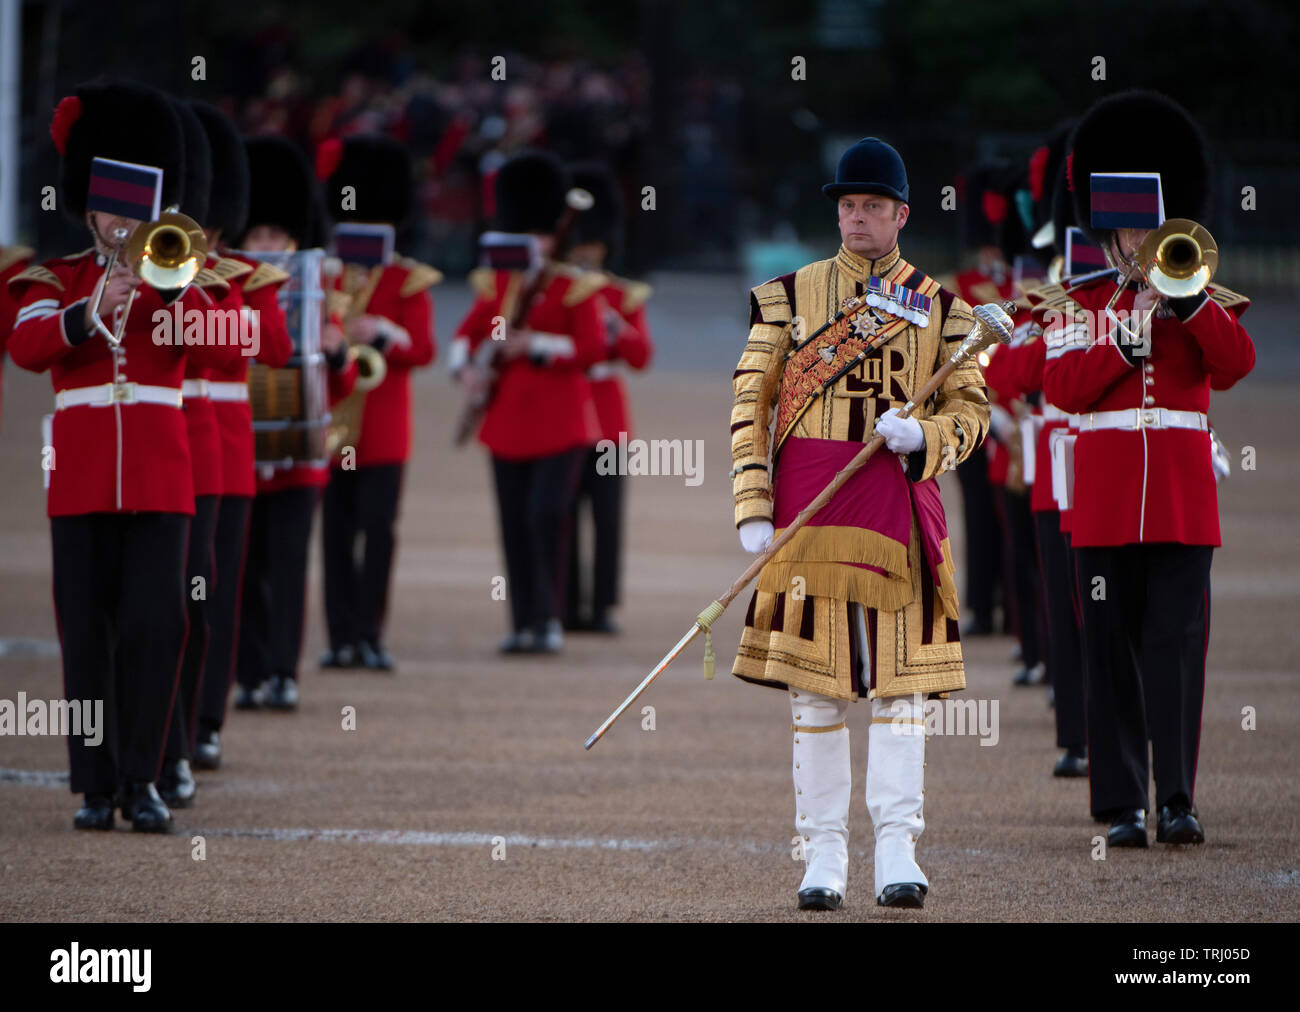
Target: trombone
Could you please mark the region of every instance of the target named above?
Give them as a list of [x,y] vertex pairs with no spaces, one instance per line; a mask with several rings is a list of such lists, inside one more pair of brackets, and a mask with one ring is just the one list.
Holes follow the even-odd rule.
[[[1125,269],[1125,276],[1106,306],[1106,315],[1129,339],[1140,344],[1142,339],[1119,320],[1114,309],[1120,295],[1135,276],[1141,276],[1151,288],[1165,298],[1197,295],[1206,288],[1217,271],[1219,258],[1217,243],[1205,227],[1189,219],[1171,218],[1145,237],[1132,257],[1115,266]],[[1106,249],[1108,259],[1113,251]]]
[[142,223],[129,233],[125,228],[114,229],[114,244],[98,289],[91,315],[95,327],[115,350],[120,346],[135,295],[134,290],[125,304],[115,309],[115,326],[110,330],[100,315],[105,288],[119,259],[142,280],[158,290],[181,289],[192,281],[204,264],[208,249],[206,237],[197,222],[185,215],[169,210],[153,221]]

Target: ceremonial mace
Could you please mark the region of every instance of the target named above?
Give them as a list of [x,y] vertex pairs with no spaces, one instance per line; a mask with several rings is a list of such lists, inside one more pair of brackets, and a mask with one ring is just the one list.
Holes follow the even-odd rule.
[[[863,447],[836,475],[832,481],[818,494],[751,564],[721,597],[711,603],[696,619],[693,625],[619,706],[584,743],[584,749],[590,750],[614,723],[674,661],[699,633],[706,633],[705,677],[712,677],[713,655],[710,632],[712,625],[763,568],[794,536],[884,444],[884,437],[876,434]],[[923,403],[936,393],[952,372],[968,359],[996,343],[1007,344],[1011,342],[1013,325],[1010,316],[1018,308],[1011,302],[982,304],[973,310],[976,323],[959,347],[922,388],[901,410],[899,417],[909,418],[918,401]]]

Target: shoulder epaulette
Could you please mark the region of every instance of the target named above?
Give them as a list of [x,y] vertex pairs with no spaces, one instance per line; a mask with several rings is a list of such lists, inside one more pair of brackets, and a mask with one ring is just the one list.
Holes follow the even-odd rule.
[[65,286],[55,273],[43,265],[31,265],[9,280],[9,285],[15,285],[21,282],[31,282],[49,285],[60,291],[65,291]]
[[653,292],[653,287],[644,282],[628,280],[611,276],[611,281],[619,290],[621,294],[621,303],[619,310],[624,313],[630,313],[634,312],[647,302]]
[[200,288],[217,291],[224,296],[230,289],[230,284],[214,270],[210,268],[204,267],[198,272],[191,283]]
[[1226,309],[1236,306],[1249,306],[1250,298],[1230,289],[1215,285],[1210,287],[1209,296],[1219,305]]
[[477,267],[470,271],[468,279],[472,289],[479,297],[491,299],[496,297],[496,272],[490,267]]
[[31,259],[34,254],[34,249],[22,246],[11,246],[7,247],[0,247],[0,273],[17,263]]
[[750,294],[759,317],[765,324],[782,325],[791,323],[792,315],[786,288],[782,279],[778,277],[753,288]]
[[253,266],[241,260],[228,257],[218,257],[211,267],[213,271],[228,281],[241,277],[254,271]]
[[288,273],[268,263],[264,262],[259,264],[249,277],[242,284],[243,292],[252,292],[271,284],[276,284],[286,281],[289,277]]
[[352,295],[329,287],[325,292],[325,308],[327,316],[346,316],[352,300]]
[[568,276],[570,284],[563,298],[563,304],[568,307],[576,306],[608,286],[609,278],[601,272],[581,269],[565,268],[560,271],[561,276]]
[[443,279],[443,274],[434,268],[409,258],[402,257],[398,259],[398,264],[408,272],[399,292],[401,298],[409,297],[440,283]]

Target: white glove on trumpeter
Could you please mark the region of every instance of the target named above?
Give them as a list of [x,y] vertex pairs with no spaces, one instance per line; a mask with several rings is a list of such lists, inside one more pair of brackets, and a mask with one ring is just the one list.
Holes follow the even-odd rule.
[[887,448],[897,454],[906,454],[921,449],[925,444],[924,434],[919,422],[914,419],[900,417],[900,410],[896,408],[889,410],[877,420],[875,431],[884,437]]
[[739,529],[741,544],[745,551],[751,554],[760,554],[770,546],[774,535],[774,527],[771,521],[759,518],[743,521]]
[[990,412],[990,427],[995,438],[1000,442],[1005,443],[1009,442],[1017,429],[1017,424],[1013,416],[1004,408],[998,405],[992,405]]

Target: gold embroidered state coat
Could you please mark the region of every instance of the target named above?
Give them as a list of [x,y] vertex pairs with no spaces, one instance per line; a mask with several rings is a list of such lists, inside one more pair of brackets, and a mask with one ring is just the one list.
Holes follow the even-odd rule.
[[[975,324],[970,306],[902,259],[898,248],[871,262],[841,247],[837,255],[761,285],[751,291],[751,331],[733,379],[734,399],[731,419],[735,521],[773,517],[772,478],[783,439],[793,437],[865,442],[871,438],[877,417],[911,399],[953,352]],[[884,581],[869,570],[789,555],[789,544],[764,568],[749,609],[732,674],[758,684],[807,690],[839,698],[945,692],[964,688],[964,670],[957,628],[957,601],[950,548],[945,540],[938,582],[930,577],[914,515],[905,571],[911,579]],[[862,362],[792,414],[784,432],[769,431],[779,408],[787,416],[792,385],[783,370],[791,347],[830,320],[846,300],[860,294],[871,275],[912,288],[932,300],[927,324],[908,323]],[[906,459],[909,480],[923,482],[960,463],[982,443],[989,424],[989,406],[979,365],[972,360],[955,370],[935,397],[915,409],[926,444]],[[871,651],[860,680],[854,628],[860,603]],[[803,577],[798,593],[791,593],[794,575]],[[880,322],[894,322],[882,311],[875,314]]]

